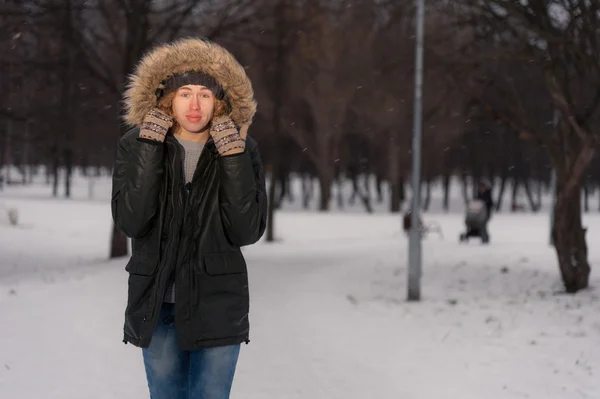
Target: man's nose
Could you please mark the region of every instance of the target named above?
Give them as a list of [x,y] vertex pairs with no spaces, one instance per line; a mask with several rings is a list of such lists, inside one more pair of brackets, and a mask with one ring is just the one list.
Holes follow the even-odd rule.
[[197,97],[196,96],[192,96],[192,99],[190,103],[190,109],[194,110],[198,110],[200,108],[199,105],[199,101]]

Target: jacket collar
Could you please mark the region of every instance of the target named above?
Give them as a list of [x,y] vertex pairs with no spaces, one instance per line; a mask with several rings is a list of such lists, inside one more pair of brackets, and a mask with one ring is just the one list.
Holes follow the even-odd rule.
[[[218,152],[212,136],[209,136],[209,138],[205,144],[205,150],[207,151],[214,156],[218,155]],[[165,140],[167,144],[173,145],[178,144],[177,139],[176,139],[171,131],[170,130],[168,134],[167,135]]]

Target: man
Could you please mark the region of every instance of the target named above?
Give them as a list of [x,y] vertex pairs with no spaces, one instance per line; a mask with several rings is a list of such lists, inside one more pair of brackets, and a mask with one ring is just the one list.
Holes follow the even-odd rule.
[[266,227],[266,195],[263,168],[256,142],[246,133],[256,110],[252,86],[243,68],[228,51],[212,42],[200,39],[185,39],[157,47],[141,60],[125,94],[126,121],[135,127],[120,139],[113,177],[112,214],[117,227],[132,239],[132,255],[126,267],[129,273],[127,306],[125,311],[124,342],[141,347],[151,399],[225,399],[229,397],[241,343],[249,341],[249,301],[247,269],[240,247],[258,242]]
[[493,206],[493,202],[491,190],[491,186],[487,180],[483,180],[479,183],[478,190],[476,199],[483,201],[485,203],[487,214],[487,219],[490,220]]
[[485,221],[481,228],[479,233],[482,239],[483,243],[489,243],[490,238],[487,226],[492,214],[493,202],[491,190],[491,184],[487,180],[483,180],[479,183],[477,195],[476,199],[483,201],[485,205],[486,209],[486,216]]

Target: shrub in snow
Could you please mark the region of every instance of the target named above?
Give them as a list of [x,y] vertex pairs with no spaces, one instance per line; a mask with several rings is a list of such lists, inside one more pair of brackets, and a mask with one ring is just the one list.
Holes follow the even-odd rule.
[[17,225],[18,221],[18,212],[16,208],[10,208],[12,209],[8,209],[7,214],[8,212],[8,219],[11,225]]
[[0,206],[0,225],[3,224],[9,224],[15,226],[17,225],[18,221],[18,210],[15,208],[7,208],[1,205]]

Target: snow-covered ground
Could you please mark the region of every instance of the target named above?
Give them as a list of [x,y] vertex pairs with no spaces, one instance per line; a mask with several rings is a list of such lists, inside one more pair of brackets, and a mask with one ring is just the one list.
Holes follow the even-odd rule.
[[[455,195],[452,214],[443,214],[434,210],[440,195],[436,193],[433,212],[425,215],[425,221],[440,223],[445,237],[430,234],[423,243],[422,302],[406,303],[407,240],[400,228],[400,216],[379,212],[371,216],[359,212],[307,213],[290,206],[276,215],[278,243],[261,242],[245,249],[250,271],[251,299],[251,344],[243,346],[231,399],[301,398],[318,399],[392,398],[421,399],[600,398],[600,278],[593,269],[591,289],[573,296],[562,295],[555,255],[548,243],[548,214],[497,214],[491,223],[492,244],[458,244],[458,234],[463,230],[461,200]],[[120,342],[126,293],[125,259],[106,261],[110,232],[109,181],[103,178],[94,186],[94,199],[88,200],[88,183],[78,177],[72,200],[50,199],[50,188],[40,183],[29,187],[9,187],[0,193],[0,205],[19,207],[20,227],[0,226],[0,399],[112,399],[148,397],[140,350]],[[592,267],[600,263],[600,214],[585,215]]]

